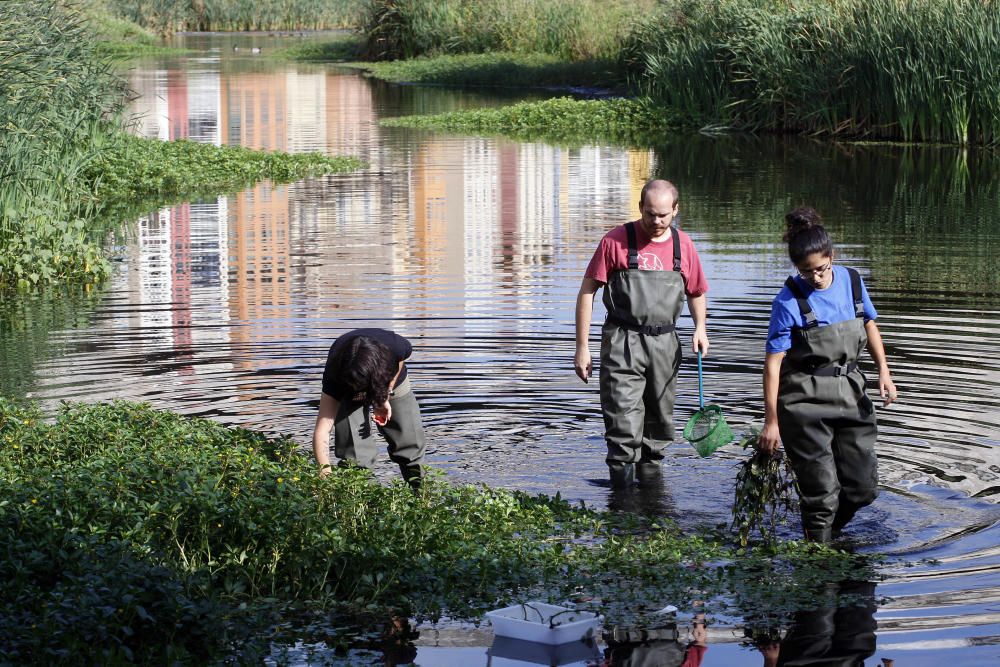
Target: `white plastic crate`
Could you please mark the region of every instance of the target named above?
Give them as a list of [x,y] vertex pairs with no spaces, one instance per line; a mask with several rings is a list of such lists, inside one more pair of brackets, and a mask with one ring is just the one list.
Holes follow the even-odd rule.
[[595,612],[581,611],[536,601],[532,601],[488,612],[484,615],[490,620],[496,635],[534,642],[549,644],[559,644],[595,638],[603,618]]

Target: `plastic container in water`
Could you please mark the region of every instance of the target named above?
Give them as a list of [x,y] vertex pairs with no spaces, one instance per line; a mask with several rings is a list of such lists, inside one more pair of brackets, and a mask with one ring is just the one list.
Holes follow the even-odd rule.
[[544,644],[561,644],[595,638],[603,619],[600,615],[594,612],[582,611],[536,601],[532,601],[488,612],[484,615],[491,621],[495,635]]

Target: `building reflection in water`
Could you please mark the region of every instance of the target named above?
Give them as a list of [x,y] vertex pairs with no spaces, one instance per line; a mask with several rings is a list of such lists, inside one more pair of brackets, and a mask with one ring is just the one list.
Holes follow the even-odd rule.
[[[248,383],[236,382],[241,400],[256,401],[255,410],[276,408],[259,404],[272,388],[251,377],[261,370],[319,365],[330,338],[365,321],[395,327],[418,340],[447,335],[466,364],[494,358],[499,351],[482,338],[516,341],[539,335],[539,284],[550,277],[553,262],[578,264],[580,274],[592,248],[581,250],[571,240],[586,230],[605,229],[609,200],[622,210],[622,220],[634,212],[639,188],[653,170],[651,151],[628,151],[596,147],[573,149],[479,138],[430,137],[401,147],[383,137],[372,89],[363,77],[325,71],[227,72],[210,58],[188,69],[154,70],[134,75],[136,131],[143,136],[297,152],[311,150],[361,157],[369,166],[359,174],[313,178],[282,187],[265,182],[239,194],[170,207],[141,220],[136,260],[143,304],[171,304],[168,309],[139,309],[162,346],[174,349],[178,375],[190,374],[206,365],[219,372],[216,360],[226,358]],[[582,193],[596,193],[607,201],[586,201]],[[527,361],[509,370],[515,378]],[[220,348],[222,334],[230,349]]]

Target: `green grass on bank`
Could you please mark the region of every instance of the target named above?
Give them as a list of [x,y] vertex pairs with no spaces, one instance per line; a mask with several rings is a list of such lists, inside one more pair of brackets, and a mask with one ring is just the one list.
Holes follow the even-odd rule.
[[353,65],[364,69],[376,78],[392,82],[399,82],[464,86],[532,87],[569,87],[612,88],[622,85],[624,81],[614,61],[606,60],[569,61],[559,56],[540,53],[524,53],[504,52],[492,53],[428,56],[407,60],[359,63]]
[[642,101],[623,99],[597,100],[577,100],[566,96],[538,102],[524,102],[504,107],[451,112],[433,115],[400,117],[382,120],[382,125],[393,127],[406,127],[460,134],[500,135],[523,140],[541,140],[559,144],[578,145],[599,142],[607,142],[625,145],[648,145],[662,140],[667,133],[676,131],[686,126],[685,121],[668,113],[654,108]]
[[364,50],[364,38],[360,35],[353,33],[346,33],[318,40],[311,40],[270,53],[269,57],[284,60],[304,62],[342,62],[355,61],[362,57]]
[[124,60],[141,57],[160,55],[172,55],[185,52],[185,50],[166,46],[156,33],[137,24],[112,13],[108,0],[85,0],[80,6],[90,28],[89,33],[95,41],[93,48],[95,55],[116,60]]
[[301,612],[327,610],[327,623],[346,624],[330,618],[329,610],[366,609],[353,620],[364,625],[363,615],[478,618],[483,611],[512,600],[585,598],[612,623],[651,624],[665,599],[688,610],[699,599],[708,609],[787,624],[796,609],[811,608],[827,582],[874,577],[869,560],[812,545],[792,543],[744,552],[709,530],[686,536],[669,520],[595,512],[552,498],[472,486],[452,486],[435,477],[416,496],[401,482],[384,487],[359,470],[338,469],[325,480],[291,441],[125,403],[64,407],[52,424],[36,412],[0,399],[0,576],[0,662],[26,664],[201,661],[247,651],[274,638],[276,617],[288,619]]

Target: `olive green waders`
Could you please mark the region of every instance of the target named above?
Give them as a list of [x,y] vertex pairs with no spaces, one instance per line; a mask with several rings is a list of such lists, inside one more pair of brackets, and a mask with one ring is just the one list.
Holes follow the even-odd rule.
[[602,329],[600,380],[601,405],[606,428],[607,458],[612,484],[620,487],[634,482],[637,469],[641,477],[658,473],[665,447],[674,439],[673,414],[676,378],[681,356],[675,325],[683,307],[686,287],[681,273],[680,239],[675,228],[671,228],[673,244],[673,271],[639,270],[635,223],[628,223],[628,269],[613,272],[604,290],[603,301],[609,315]]
[[[425,448],[425,438],[418,404],[412,392],[408,377],[390,395],[389,403],[391,410],[390,420],[383,426],[378,426],[379,431],[387,441],[389,458],[399,465],[403,478],[412,486],[418,486],[423,475],[422,466]],[[377,457],[378,449],[372,430],[368,411],[362,404],[346,401],[341,403],[334,425],[334,454],[339,459],[349,461],[363,468],[372,468]]]
[[805,328],[793,328],[791,347],[782,362],[778,396],[778,418],[780,434],[797,479],[803,527],[807,539],[823,542],[830,541],[832,531],[842,529],[861,507],[871,504],[877,496],[877,465],[874,447],[877,434],[874,406],[865,392],[865,378],[856,363],[867,343],[860,292],[860,279],[854,270],[849,269],[857,316],[853,319],[818,327],[815,316],[801,291],[791,278],[787,282],[807,323]]

